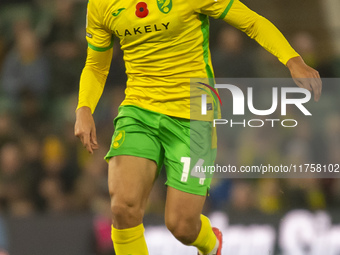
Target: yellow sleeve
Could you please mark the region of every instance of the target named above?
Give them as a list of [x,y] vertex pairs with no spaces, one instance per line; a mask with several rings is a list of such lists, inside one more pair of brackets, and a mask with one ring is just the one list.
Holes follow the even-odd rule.
[[79,89],[79,96],[77,110],[81,107],[86,106],[90,108],[92,113],[93,113],[102,94],[105,84],[111,63],[113,50],[112,48],[104,52],[96,51],[89,47],[87,53],[87,58],[86,63],[81,75]]
[[89,47],[94,50],[99,51],[105,51],[113,47],[113,37],[112,32],[106,26],[104,20],[104,14],[107,7],[106,5],[107,1],[90,0],[87,7],[86,28],[86,37]]
[[269,21],[265,18],[259,15],[237,0],[235,0],[231,7],[223,18],[225,21],[238,29],[246,33],[250,38],[254,39],[264,48],[269,52],[276,56],[285,66],[288,60],[299,55],[291,46],[279,30]]

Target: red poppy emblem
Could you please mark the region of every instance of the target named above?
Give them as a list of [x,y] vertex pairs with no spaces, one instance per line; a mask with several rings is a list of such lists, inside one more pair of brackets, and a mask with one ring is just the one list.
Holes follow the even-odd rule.
[[140,18],[144,18],[145,17],[149,14],[149,10],[147,8],[147,4],[144,2],[139,2],[136,6],[136,16]]

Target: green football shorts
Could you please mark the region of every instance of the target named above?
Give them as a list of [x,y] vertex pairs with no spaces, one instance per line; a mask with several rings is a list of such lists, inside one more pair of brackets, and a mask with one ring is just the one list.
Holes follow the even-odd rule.
[[119,155],[128,155],[146,158],[155,161],[158,167],[158,174],[164,163],[167,177],[166,185],[188,193],[205,196],[210,188],[211,179],[211,175],[203,171],[204,167],[213,166],[216,156],[216,131],[211,122],[203,121],[191,121],[187,119],[172,117],[131,105],[120,106],[118,115],[114,121],[115,131],[112,138],[110,149],[105,158],[107,161],[112,157]]

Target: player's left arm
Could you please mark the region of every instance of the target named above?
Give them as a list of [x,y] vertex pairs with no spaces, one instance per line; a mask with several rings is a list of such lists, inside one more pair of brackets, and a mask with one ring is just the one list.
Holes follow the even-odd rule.
[[290,71],[291,75],[295,82],[300,87],[313,91],[315,101],[318,101],[321,95],[322,83],[318,71],[308,66],[294,49],[290,45],[286,39],[278,29],[268,20],[250,9],[238,0],[235,0],[231,7],[223,18],[225,21],[238,29],[246,33],[250,38],[254,39],[264,48],[278,58],[280,62],[287,66]]

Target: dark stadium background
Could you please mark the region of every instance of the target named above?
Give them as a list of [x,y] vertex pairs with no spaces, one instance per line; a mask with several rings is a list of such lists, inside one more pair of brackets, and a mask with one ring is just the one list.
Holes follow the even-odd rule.
[[[0,254],[21,255],[59,255],[63,254],[102,255],[114,254],[110,239],[110,210],[107,186],[107,166],[103,158],[109,145],[113,131],[112,120],[123,97],[125,78],[122,54],[116,39],[114,57],[104,93],[95,113],[100,149],[93,155],[89,155],[73,135],[79,78],[86,56],[85,26],[86,0],[0,0]],[[213,223],[222,223],[225,236],[225,250],[234,255],[269,254],[319,254],[325,255],[340,254],[340,179],[218,179],[214,181],[204,212],[213,215]],[[247,5],[273,22],[283,33],[308,64],[317,69],[323,78],[340,78],[340,4],[338,0],[243,0]],[[259,136],[267,140],[266,133],[249,133],[246,140],[232,134],[224,150],[252,165],[274,152],[279,161],[285,156],[301,155],[308,163],[340,163],[340,106],[339,102],[340,86],[334,85],[324,87],[323,97],[316,107],[331,110],[322,126],[316,124],[318,119],[313,119],[291,136],[290,142],[267,141],[256,151]],[[289,78],[288,70],[272,56],[240,32],[220,21],[211,20],[210,43],[216,77],[251,78]],[[173,243],[169,233],[162,227],[165,192],[163,171],[153,190],[148,207],[145,222],[150,250],[150,254],[195,254],[195,250]],[[272,247],[263,254],[263,247]],[[310,133],[317,126],[317,133]],[[168,239],[159,241],[161,236]]]

